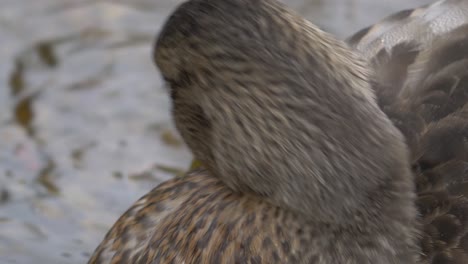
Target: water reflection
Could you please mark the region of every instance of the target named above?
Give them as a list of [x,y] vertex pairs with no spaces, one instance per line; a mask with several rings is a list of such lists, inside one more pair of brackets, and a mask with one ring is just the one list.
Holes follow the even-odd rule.
[[[83,263],[116,218],[137,198],[161,181],[182,173],[189,165],[190,155],[175,132],[170,119],[168,98],[150,58],[151,42],[165,18],[179,1],[159,0],[23,0],[1,0],[0,5],[0,80],[4,87],[0,91],[0,263]],[[349,0],[303,1],[284,1],[325,29],[343,37],[393,11],[427,2],[422,0],[407,2],[402,0],[394,1]]]

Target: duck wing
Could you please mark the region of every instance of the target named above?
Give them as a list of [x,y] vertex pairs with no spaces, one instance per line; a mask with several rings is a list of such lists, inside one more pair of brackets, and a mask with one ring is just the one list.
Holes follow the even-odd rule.
[[385,84],[391,83],[392,90],[386,89],[383,99],[390,100],[397,93],[401,90],[405,81],[408,77],[407,67],[413,63],[417,55],[433,43],[435,39],[440,37],[465,24],[468,23],[468,1],[464,0],[442,0],[432,4],[413,9],[404,10],[389,16],[377,23],[359,31],[346,40],[350,45],[362,53],[363,56],[373,62],[374,66],[377,66],[377,74]]
[[418,44],[429,45],[432,39],[450,31],[468,22],[468,1],[464,0],[441,0],[429,5],[424,6],[413,9],[404,10],[389,16],[377,23],[359,31],[347,39],[347,42],[361,51],[365,52],[364,55],[369,58],[374,57],[381,49],[385,48],[389,50],[401,43],[416,41]]
[[359,50],[366,57],[375,70],[375,88],[378,101],[381,107],[405,136],[410,149],[415,178],[418,206],[421,218],[421,241],[423,263],[442,264],[455,264],[468,263],[468,0],[446,0],[416,9],[403,11],[389,17],[376,24],[357,33],[347,40],[349,44]]

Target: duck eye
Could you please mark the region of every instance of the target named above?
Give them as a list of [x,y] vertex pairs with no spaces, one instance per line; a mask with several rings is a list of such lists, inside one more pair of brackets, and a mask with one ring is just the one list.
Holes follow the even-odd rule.
[[169,78],[165,76],[161,76],[163,77],[163,81],[164,81],[166,85],[170,85],[173,81]]
[[172,100],[174,100],[176,96],[175,81],[171,79],[164,76],[163,77],[164,85],[163,83],[164,88],[169,94]]
[[167,90],[171,90],[172,89],[177,85],[174,84],[176,84],[175,80],[165,77],[164,78],[163,76],[164,86]]
[[174,101],[176,100],[177,96],[177,89],[176,89],[173,87],[168,87],[170,95],[171,100]]

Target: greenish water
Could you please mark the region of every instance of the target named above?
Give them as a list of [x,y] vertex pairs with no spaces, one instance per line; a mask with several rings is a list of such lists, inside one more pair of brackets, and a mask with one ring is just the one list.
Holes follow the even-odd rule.
[[[191,156],[178,137],[171,122],[168,97],[150,57],[151,44],[163,21],[179,1],[157,0],[0,0],[0,126],[0,263],[84,263],[112,223],[135,200],[157,184],[185,170],[189,165]],[[424,1],[345,0],[301,1],[284,1],[321,27],[341,37],[346,36],[394,11],[428,2]]]

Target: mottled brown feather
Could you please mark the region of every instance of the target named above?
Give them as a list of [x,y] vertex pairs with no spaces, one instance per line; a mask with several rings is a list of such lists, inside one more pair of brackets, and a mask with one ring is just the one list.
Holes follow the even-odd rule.
[[[202,170],[197,170],[180,179],[176,179],[163,183],[141,199],[118,220],[112,231],[108,233],[103,244],[96,251],[91,263],[182,263],[188,259],[193,263],[280,263],[280,259],[289,263],[300,263],[298,256],[308,254],[312,255],[313,251],[291,254],[290,250],[306,240],[305,234],[309,233],[301,218],[272,206],[258,198],[234,193],[221,182]],[[133,241],[147,241],[137,246],[124,250]],[[183,214],[175,213],[163,217],[166,210],[183,211]],[[284,222],[293,224],[288,226],[277,225]],[[112,258],[104,258],[108,253],[113,254]],[[114,252],[104,253],[109,250]],[[147,232],[153,229],[153,233]]]

